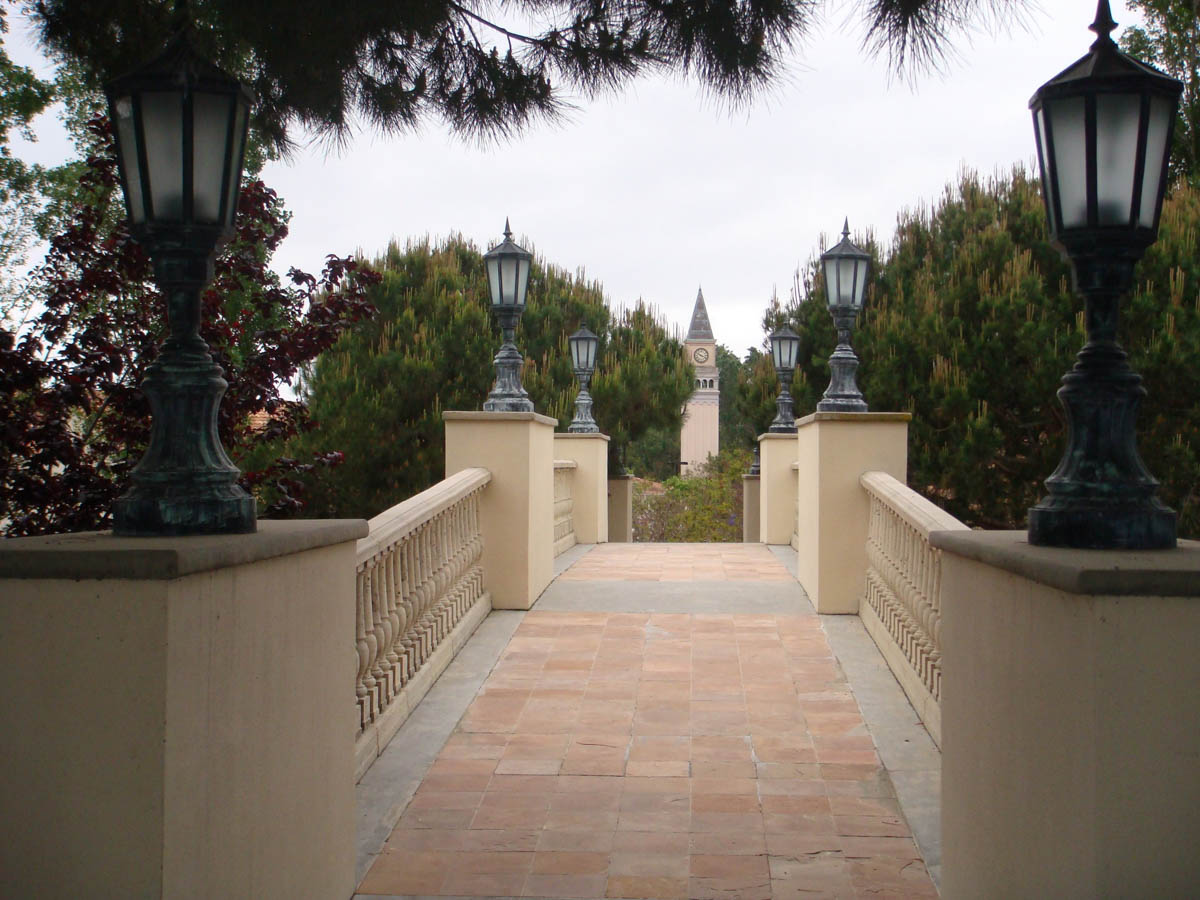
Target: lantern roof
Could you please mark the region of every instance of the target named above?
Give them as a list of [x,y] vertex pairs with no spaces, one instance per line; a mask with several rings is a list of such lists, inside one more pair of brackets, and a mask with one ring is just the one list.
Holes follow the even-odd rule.
[[697,295],[688,332],[685,341],[715,341],[703,296],[702,289],[698,289]]
[[168,88],[186,91],[194,89],[241,93],[246,103],[253,106],[255,97],[245,85],[212,62],[198,51],[194,42],[194,32],[190,26],[184,26],[171,37],[161,53],[138,68],[111,80],[106,86],[106,91],[113,95],[139,90]]
[[853,244],[849,238],[848,216],[844,221],[842,238],[839,243],[822,254],[821,258],[838,257],[844,258],[851,257],[870,259],[870,254]]
[[484,258],[506,255],[515,255],[527,259],[532,259],[532,254],[516,243],[512,239],[512,234],[508,217],[506,217],[504,232],[504,240],[486,253]]
[[1080,81],[1091,79],[1101,81],[1108,88],[1123,89],[1130,80],[1140,85],[1153,85],[1157,90],[1177,96],[1182,92],[1182,83],[1152,66],[1123,53],[1112,39],[1111,34],[1117,23],[1112,19],[1109,0],[1099,0],[1095,21],[1088,28],[1098,35],[1088,53],[1041,86],[1031,99],[1029,104],[1032,108],[1044,94],[1074,93]]
[[582,338],[599,340],[598,336],[589,329],[582,323],[579,328],[575,333],[571,335],[571,338]]

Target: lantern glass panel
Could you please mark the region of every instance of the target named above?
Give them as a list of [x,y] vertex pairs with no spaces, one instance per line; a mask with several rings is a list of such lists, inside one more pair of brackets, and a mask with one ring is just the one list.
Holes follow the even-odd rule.
[[146,220],[141,180],[141,172],[138,157],[133,101],[131,97],[125,96],[117,99],[114,105],[116,124],[121,156],[121,168],[127,179],[126,192],[127,206],[131,221],[136,224]]
[[1154,227],[1159,190],[1166,166],[1167,137],[1174,114],[1174,105],[1167,98],[1153,97],[1151,101],[1147,136],[1145,169],[1138,224],[1143,227]]
[[1050,162],[1049,151],[1047,141],[1044,109],[1038,108],[1035,117],[1035,126],[1039,155],[1039,169],[1041,176],[1044,195],[1052,230],[1056,232],[1058,225],[1055,216],[1055,204],[1053,180],[1050,176],[1047,168]]
[[836,259],[831,258],[824,261],[826,289],[827,303],[831,308],[840,305],[840,295],[837,278],[838,278],[838,268]]
[[530,272],[531,260],[522,258],[517,260],[515,268],[517,273],[515,291],[514,293],[516,305],[523,307],[525,306],[527,285]]
[[519,271],[519,260],[510,256],[501,257],[500,264],[501,288],[501,302],[506,305],[511,305],[515,304],[517,293],[517,283]]
[[1113,225],[1128,225],[1131,219],[1132,196],[1134,187],[1141,102],[1140,94],[1100,94],[1096,99],[1096,148],[1098,224],[1102,226]]
[[226,223],[232,223],[236,214],[237,199],[240,186],[240,173],[242,172],[243,156],[248,124],[249,106],[239,98],[236,101],[235,121],[233,133],[233,145],[232,154],[230,158],[232,176],[227,186]]
[[501,305],[500,282],[500,259],[497,257],[488,257],[486,259],[488,282],[491,294],[491,299],[492,305],[497,306]]
[[856,282],[857,268],[855,259],[841,259],[837,261],[838,279],[838,289],[839,305],[855,307],[858,305],[858,294]]
[[1046,102],[1045,109],[1051,127],[1054,151],[1049,177],[1057,180],[1062,217],[1060,224],[1062,228],[1078,228],[1088,226],[1085,108],[1084,97],[1069,97]]
[[194,137],[193,160],[194,221],[210,224],[219,224],[229,135],[232,115],[233,96],[207,93],[195,93],[193,103],[193,133]]
[[142,94],[142,122],[145,139],[145,154],[148,168],[153,216],[156,220],[179,222],[183,221],[183,170],[182,97],[180,93],[155,91]]

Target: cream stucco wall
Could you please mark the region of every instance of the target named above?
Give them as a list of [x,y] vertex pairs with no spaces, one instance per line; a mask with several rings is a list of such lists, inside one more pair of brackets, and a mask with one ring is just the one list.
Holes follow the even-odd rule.
[[633,481],[631,476],[612,476],[608,482],[609,538],[611,542],[633,542],[632,503],[632,495]]
[[[263,522],[259,534],[214,538],[121,539],[99,533],[1,542],[0,551],[0,721],[4,722],[4,764],[0,768],[0,886],[5,897],[127,897],[329,898],[349,896],[354,886],[353,656],[355,543],[367,526],[335,529],[330,545],[308,539],[323,523]],[[307,548],[281,553],[287,543]]]
[[470,467],[484,467],[492,473],[492,481],[479,498],[484,543],[483,562],[486,584],[491,594],[493,609],[529,609],[553,576],[553,499],[554,419],[536,413],[476,412],[444,411],[446,434],[446,476]]
[[581,543],[602,543],[608,541],[608,451],[609,437],[603,434],[571,433],[554,434],[554,454],[556,459],[567,459],[575,461],[578,467],[574,473],[573,498],[573,518],[576,540]]
[[[1029,547],[1024,532],[959,532],[950,545],[932,535],[942,548],[943,897],[950,898],[1011,898],[1195,897],[1200,872],[1200,544],[1185,541],[1177,551],[1079,551]],[[1161,590],[1176,590],[1191,596],[1152,595],[1157,574]],[[1127,580],[1139,574],[1147,576],[1140,588]]]
[[760,475],[759,482],[759,538],[762,543],[785,545],[790,544],[794,528],[793,517],[796,511],[796,484],[797,436],[793,433],[767,433],[759,436]]
[[760,475],[743,475],[743,543],[758,543],[760,539]]
[[797,421],[798,467],[797,557],[798,577],[819,614],[856,614],[865,587],[867,530],[870,502],[858,479],[867,471],[884,471],[902,482],[906,481],[908,413],[816,413]]
[[715,456],[719,451],[719,392],[715,390],[697,390],[686,403],[684,423],[681,431],[680,458],[685,465],[682,473],[695,473],[698,467],[706,463],[710,455]]

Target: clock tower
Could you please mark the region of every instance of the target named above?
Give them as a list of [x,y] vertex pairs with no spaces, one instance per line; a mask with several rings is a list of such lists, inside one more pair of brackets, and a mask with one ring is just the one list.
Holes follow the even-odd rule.
[[716,344],[706,308],[702,290],[699,289],[684,345],[686,354],[695,371],[694,391],[687,404],[681,433],[680,450],[683,474],[692,473],[712,455],[717,455],[719,447],[719,374],[716,357]]

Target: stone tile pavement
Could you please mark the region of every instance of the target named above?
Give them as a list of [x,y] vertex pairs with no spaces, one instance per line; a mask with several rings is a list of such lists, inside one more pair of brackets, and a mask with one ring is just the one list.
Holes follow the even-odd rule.
[[[413,780],[415,791],[359,886],[357,897],[744,898],[937,896],[854,695],[818,619],[787,569],[761,545],[609,545],[584,553],[521,620],[452,732]],[[652,612],[660,581],[791,582],[792,599],[766,612],[727,593],[729,611]],[[630,611],[569,609],[575,582],[605,582]],[[403,753],[404,728],[392,745]]]

